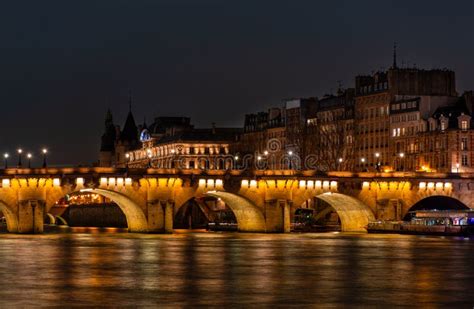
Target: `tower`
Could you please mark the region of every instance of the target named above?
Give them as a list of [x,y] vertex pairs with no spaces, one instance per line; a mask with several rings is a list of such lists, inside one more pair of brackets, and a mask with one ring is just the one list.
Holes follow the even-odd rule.
[[115,149],[115,166],[120,167],[126,167],[126,159],[125,154],[129,151],[135,149],[139,147],[139,135],[138,130],[132,111],[132,98],[130,93],[129,98],[129,110],[123,129],[120,133]]
[[101,143],[99,155],[99,166],[112,166],[115,152],[116,133],[116,129],[113,121],[113,117],[109,108],[106,113],[105,122],[104,132],[101,138]]

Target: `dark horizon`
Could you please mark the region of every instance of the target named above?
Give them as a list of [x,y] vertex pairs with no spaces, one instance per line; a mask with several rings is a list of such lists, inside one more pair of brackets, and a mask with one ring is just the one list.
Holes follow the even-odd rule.
[[[141,124],[145,116],[149,124],[155,116],[189,116],[197,127],[208,127],[214,122],[219,126],[242,126],[245,114],[281,105],[283,99],[294,97],[320,97],[327,93],[336,92],[339,80],[345,88],[354,86],[354,76],[388,68],[392,62],[393,43],[398,42],[398,64],[428,69],[447,68],[455,71],[458,93],[474,89],[474,55],[473,1],[460,1],[446,6],[444,1],[406,1],[364,2],[338,1],[327,3],[272,1],[241,1],[238,5],[216,1],[145,1],[85,1],[78,3],[21,1],[3,4],[0,14],[0,33],[3,39],[0,49],[0,94],[4,117],[1,123],[0,152],[9,152],[14,164],[18,147],[34,152],[38,158],[41,147],[49,147],[51,164],[89,164],[96,161],[107,108],[112,110],[115,123],[123,127],[128,107],[128,91],[133,91],[133,111],[137,124]],[[42,162],[37,158],[35,166]]]

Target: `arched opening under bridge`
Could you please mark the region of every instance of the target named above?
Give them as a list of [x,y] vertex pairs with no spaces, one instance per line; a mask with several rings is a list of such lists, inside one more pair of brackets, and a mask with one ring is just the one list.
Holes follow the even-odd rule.
[[129,232],[148,232],[148,227],[147,220],[143,211],[136,203],[126,196],[121,193],[110,190],[102,189],[85,189],[69,194],[59,201],[49,211],[54,217],[58,218],[57,222],[62,222],[65,220],[71,226],[118,227],[128,227]]
[[431,196],[424,198],[420,200],[411,207],[410,208],[407,213],[404,217],[403,220],[407,221],[411,220],[417,211],[448,211],[465,210],[469,210],[470,208],[462,202],[455,198],[447,196],[439,195]]
[[244,232],[265,232],[266,230],[265,218],[261,209],[255,205],[249,200],[239,195],[223,191],[207,191],[205,195],[214,197],[219,198],[231,209],[235,216],[237,223],[239,231]]
[[238,230],[237,220],[231,208],[219,197],[207,196],[202,196],[200,197],[194,197],[190,199],[179,208],[174,216],[173,223],[173,229],[208,229],[214,231],[234,231]]
[[14,232],[12,233],[18,232],[18,222],[17,217],[13,211],[8,207],[6,203],[0,200],[0,211],[3,215],[1,224],[5,224],[6,226],[6,230],[9,232]]

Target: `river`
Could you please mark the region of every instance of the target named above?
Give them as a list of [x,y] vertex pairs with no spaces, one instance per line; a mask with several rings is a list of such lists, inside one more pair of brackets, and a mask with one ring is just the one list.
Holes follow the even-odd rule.
[[167,235],[115,233],[94,231],[82,234],[78,228],[75,233],[31,235],[0,234],[0,303],[1,307],[56,306],[157,306],[172,307],[211,306],[257,306],[270,307],[305,306],[392,306],[397,305],[420,306],[464,306],[470,308],[474,307],[474,239],[425,236],[328,233],[320,234],[250,234],[228,233],[187,233]]

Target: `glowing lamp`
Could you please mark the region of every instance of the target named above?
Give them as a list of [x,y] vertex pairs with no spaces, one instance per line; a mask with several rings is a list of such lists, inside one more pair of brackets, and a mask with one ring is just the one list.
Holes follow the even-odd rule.
[[83,186],[84,184],[84,178],[80,177],[76,178],[76,185],[79,186]]
[[419,185],[419,189],[423,190],[426,189],[426,183],[424,182],[420,182]]
[[257,181],[255,180],[251,180],[250,183],[250,187],[255,188],[257,187]]
[[207,182],[207,187],[214,187],[214,179],[208,179]]
[[313,189],[314,187],[314,181],[313,180],[309,180],[307,183],[307,188]]
[[127,186],[132,185],[132,179],[130,178],[125,178],[125,185]]
[[434,187],[434,183],[433,182],[429,182],[428,185],[428,189],[433,189]]
[[107,186],[107,178],[103,177],[104,178],[100,178],[100,186]]
[[299,187],[301,188],[305,188],[306,184],[307,183],[303,180],[300,180],[299,183]]
[[2,179],[2,186],[3,188],[10,187],[10,179]]
[[248,188],[249,186],[249,181],[245,179],[241,181],[241,187],[243,187]]
[[112,177],[108,179],[108,185],[111,186],[115,186],[116,184],[116,179]]
[[222,187],[223,185],[223,180],[221,179],[216,179],[215,183],[216,187]]
[[206,180],[204,179],[199,179],[199,185],[200,187],[203,186],[201,187],[205,186],[206,182]]
[[316,183],[316,188],[321,188],[321,186],[322,182],[319,180],[317,180]]
[[53,186],[60,186],[60,179],[58,178],[54,178],[53,181]]
[[443,183],[441,182],[437,182],[436,185],[436,189],[442,189],[443,187]]
[[117,185],[119,186],[123,186],[124,184],[124,179],[122,178],[117,178]]

